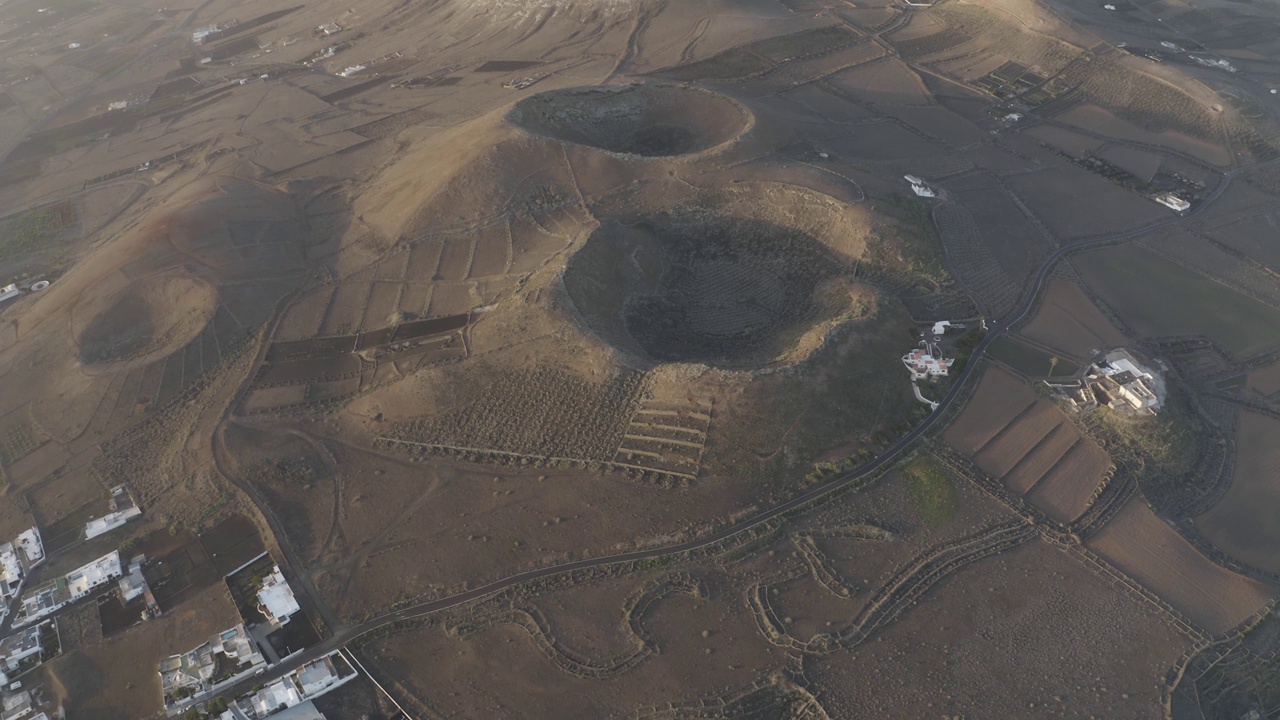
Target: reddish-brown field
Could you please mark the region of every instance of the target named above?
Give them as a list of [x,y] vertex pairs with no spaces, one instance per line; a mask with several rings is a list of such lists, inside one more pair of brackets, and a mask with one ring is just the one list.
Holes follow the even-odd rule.
[[[1024,383],[1002,369],[992,367],[987,372],[965,409],[944,434],[944,438],[956,449],[971,457],[984,472],[1002,481],[1011,492],[1026,496],[1027,501],[1057,520],[1068,522],[1081,515],[1110,464],[1107,454],[1090,439],[1086,437],[1049,401],[1037,398]],[[1014,406],[1021,406],[1021,411],[1011,412]]]
[[1044,476],[1063,462],[1065,457],[1081,442],[1080,436],[1069,423],[1060,422],[1046,433],[1035,451],[1028,454],[1001,477],[1002,481],[1012,491],[1019,494],[1025,494],[1045,478]]
[[1020,416],[974,455],[974,459],[983,470],[992,476],[1003,478],[1025,457],[1035,449],[1044,446],[1040,443],[1062,424],[1063,418],[1054,406],[1044,401],[1037,401],[1030,410]]
[[1086,542],[1088,547],[1151,590],[1210,634],[1221,633],[1237,625],[1262,608],[1274,594],[1273,590],[1258,582],[1233,573],[1215,564],[1199,552],[1174,529],[1155,514],[1140,495],[1134,495],[1112,520]]
[[1123,345],[1125,337],[1079,287],[1065,281],[1055,279],[1050,281],[1042,302],[1035,316],[1019,330],[1022,335],[1075,357],[1086,358],[1092,350]]
[[944,433],[944,439],[959,451],[968,454],[979,451],[1022,412],[1028,409],[1038,399],[1022,380],[1008,372],[996,367],[988,367],[963,411]]
[[1280,420],[1245,411],[1240,418],[1236,439],[1237,457],[1232,484],[1224,495],[1205,513],[1196,518],[1196,524],[1202,533],[1221,549],[1242,562],[1273,572],[1280,572],[1280,555],[1274,551],[1280,544]]
[[1280,362],[1249,373],[1247,380],[1247,387],[1251,390],[1269,398],[1280,391]]
[[1036,484],[1026,497],[1029,502],[1059,521],[1065,522],[1073,520],[1083,513],[1091,496],[1097,490],[1100,477],[1107,471],[1110,461],[1105,452],[1088,438],[1080,437],[1078,441]]

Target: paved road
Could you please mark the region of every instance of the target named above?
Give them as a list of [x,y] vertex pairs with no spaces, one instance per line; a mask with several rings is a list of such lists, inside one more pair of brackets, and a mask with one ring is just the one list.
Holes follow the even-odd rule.
[[[1182,222],[1201,213],[1222,195],[1235,177],[1242,172],[1280,162],[1280,157],[1270,161],[1240,167],[1226,172],[1218,186],[1192,210],[1182,215],[1175,215],[1123,232],[1081,240],[1061,248],[1046,258],[1035,275],[1029,292],[1015,314],[1000,324],[990,327],[986,336],[974,349],[969,361],[955,378],[951,388],[934,412],[878,456],[861,467],[742,521],[699,539],[668,546],[574,561],[511,575],[474,589],[388,613],[355,626],[341,627],[319,645],[262,675],[243,682],[226,692],[232,694],[247,691],[253,684],[269,682],[326,653],[335,650],[364,635],[396,622],[426,616],[476,600],[523,583],[576,571],[641,560],[651,560],[710,547],[830,495],[892,463],[935,425],[948,408],[956,401],[962,388],[973,374],[980,358],[991,343],[1027,316],[1058,261],[1076,252],[1133,238],[1160,228]],[[302,577],[299,567],[292,567],[294,577]]]

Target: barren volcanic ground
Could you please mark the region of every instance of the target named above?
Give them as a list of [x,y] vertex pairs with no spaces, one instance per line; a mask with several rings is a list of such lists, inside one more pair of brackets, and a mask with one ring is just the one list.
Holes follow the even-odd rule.
[[[58,642],[4,686],[6,710],[30,700],[50,717],[163,718],[276,717],[258,691],[322,656],[361,676],[314,701],[326,718],[690,718],[1081,717],[1280,718],[1277,544],[1280,480],[1269,444],[1280,416],[1276,214],[1280,196],[1280,12],[1268,3],[1081,4],[1047,0],[852,4],[843,0],[490,0],[140,3],[10,0],[0,14],[0,286],[0,411],[0,548],[34,525],[48,559],[19,566],[24,594],[106,554],[139,560],[161,616],[108,582],[50,615]],[[244,621],[272,663],[258,675],[165,688],[161,663]],[[1098,355],[1121,347],[1141,360],[1159,397],[1155,411],[1137,408],[1145,394],[1083,387]],[[274,562],[303,611],[277,629],[252,597]],[[125,493],[142,515],[90,539],[85,523],[121,507]],[[218,658],[206,667],[221,679],[241,667]],[[16,618],[0,611],[0,640]]]

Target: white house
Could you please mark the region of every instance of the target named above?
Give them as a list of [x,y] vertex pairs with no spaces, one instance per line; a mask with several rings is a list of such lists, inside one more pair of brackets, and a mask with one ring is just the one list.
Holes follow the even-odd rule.
[[915,380],[931,377],[944,377],[949,375],[949,370],[955,360],[942,357],[936,345],[926,342],[923,347],[915,349],[902,357],[903,362]]
[[283,625],[288,622],[292,615],[299,611],[300,607],[291,589],[277,564],[272,572],[263,579],[263,587],[258,591],[259,608],[265,617],[271,622]]

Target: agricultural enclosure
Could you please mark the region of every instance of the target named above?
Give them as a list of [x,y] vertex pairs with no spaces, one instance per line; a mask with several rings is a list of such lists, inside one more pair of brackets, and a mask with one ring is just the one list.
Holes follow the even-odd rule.
[[1136,245],[1123,245],[1089,252],[1073,257],[1072,262],[1089,286],[1133,329],[1146,336],[1177,335],[1206,335],[1229,352],[1246,355],[1272,344],[1280,332],[1280,310],[1262,303]]
[[1237,456],[1234,475],[1226,492],[1208,511],[1195,519],[1196,527],[1220,549],[1239,561],[1275,573],[1280,573],[1280,559],[1273,550],[1280,541],[1280,421],[1268,416],[1246,412],[1241,415],[1236,440]]
[[1274,594],[1274,590],[1258,582],[1223,569],[1204,556],[1152,511],[1141,496],[1134,495],[1114,518],[1086,543],[1088,547],[1142,583],[1210,634],[1219,634],[1240,623],[1261,609]]
[[1019,329],[1019,334],[1077,358],[1087,358],[1092,351],[1124,345],[1125,337],[1078,286],[1062,280],[1055,279],[1050,281],[1035,315]]
[[999,368],[992,367],[987,369],[967,406],[944,434],[944,439],[958,451],[969,457],[987,474],[1000,480],[1007,489],[1059,522],[1067,523],[1082,516],[1113,471],[1108,456],[1097,444],[1085,436],[1050,402],[1039,398],[1021,381]]

